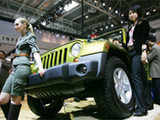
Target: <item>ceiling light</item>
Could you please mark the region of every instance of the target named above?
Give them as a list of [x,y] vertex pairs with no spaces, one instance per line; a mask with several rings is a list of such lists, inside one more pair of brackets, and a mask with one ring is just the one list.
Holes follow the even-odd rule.
[[67,11],[68,11],[78,6],[80,4],[78,2],[72,1],[72,2],[66,5],[65,4],[64,10]]
[[103,31],[103,28],[100,28],[101,31]]
[[115,13],[118,14],[118,10],[115,10]]
[[97,3],[97,0],[93,1],[96,3]]
[[146,12],[146,15],[150,15],[150,12]]
[[102,6],[105,6],[107,4],[103,3],[102,2]]
[[90,16],[86,15],[85,18],[88,19],[88,17]]
[[60,7],[59,10],[63,10],[63,7]]
[[40,23],[44,26],[46,26],[47,22],[46,24],[46,21],[44,21]]
[[34,27],[34,30],[38,29],[36,28],[38,27]]
[[124,14],[121,14],[121,17],[124,17]]
[[110,27],[107,26],[104,28],[108,29]]
[[122,24],[125,22],[121,21],[121,25]]
[[112,10],[112,7],[107,8],[110,10]]
[[156,12],[158,10],[154,9],[153,8],[153,12]]
[[114,27],[114,24],[111,24],[111,27]]

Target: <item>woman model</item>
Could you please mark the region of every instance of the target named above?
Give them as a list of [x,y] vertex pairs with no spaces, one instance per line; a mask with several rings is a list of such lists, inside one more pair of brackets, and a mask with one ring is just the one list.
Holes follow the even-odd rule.
[[5,104],[9,102],[9,100],[11,100],[10,107],[8,112],[8,116],[7,120],[18,120],[18,118],[21,106],[21,102],[24,96],[24,88],[27,83],[27,77],[31,74],[30,65],[30,56],[32,53],[35,60],[39,67],[39,72],[40,76],[43,76],[44,72],[44,70],[41,61],[39,52],[40,52],[38,47],[36,43],[36,38],[33,32],[33,30],[31,24],[26,20],[28,19],[22,18],[20,17],[15,20],[14,25],[15,30],[21,34],[16,45],[14,55],[13,53],[14,58],[12,62],[12,71],[6,81],[2,89],[0,96],[0,105]]
[[129,29],[128,36],[127,47],[130,57],[131,55],[132,64],[131,62],[132,78],[134,87],[134,91],[136,100],[136,107],[134,115],[136,116],[140,116],[147,115],[147,108],[145,98],[144,96],[145,92],[145,87],[147,87],[147,81],[146,76],[142,62],[141,63],[142,46],[146,41],[148,39],[150,28],[148,21],[147,21],[143,19],[142,20],[141,11],[142,13],[141,8],[139,5],[135,5],[129,9],[129,14],[128,12],[129,19],[131,22],[132,23]]

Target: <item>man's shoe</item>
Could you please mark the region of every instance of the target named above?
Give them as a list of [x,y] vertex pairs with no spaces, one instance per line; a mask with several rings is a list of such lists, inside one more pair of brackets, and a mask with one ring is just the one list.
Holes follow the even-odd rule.
[[147,115],[148,112],[146,110],[144,111],[137,110],[132,114],[135,116],[143,116]]

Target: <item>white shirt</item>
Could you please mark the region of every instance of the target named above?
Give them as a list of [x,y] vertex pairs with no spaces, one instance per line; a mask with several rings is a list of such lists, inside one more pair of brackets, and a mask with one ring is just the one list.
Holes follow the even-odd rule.
[[128,46],[133,46],[133,34],[135,26],[132,26],[131,30],[129,32],[129,41],[127,45]]

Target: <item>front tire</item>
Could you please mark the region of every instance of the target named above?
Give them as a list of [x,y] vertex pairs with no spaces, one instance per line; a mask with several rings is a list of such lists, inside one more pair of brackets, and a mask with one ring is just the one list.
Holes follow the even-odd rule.
[[28,95],[27,98],[28,103],[29,107],[33,113],[41,117],[52,117],[56,115],[60,110],[63,105],[63,101],[64,103],[63,99],[62,99],[58,97],[52,98],[48,98],[40,99],[34,98]]
[[133,91],[131,85],[132,85],[129,72],[127,67],[122,60],[116,57],[111,57],[107,62],[105,66],[104,78],[103,79],[100,87],[99,88],[97,95],[95,95],[95,100],[99,110],[100,114],[102,114],[101,116],[105,117],[118,118],[124,118],[130,116],[134,107],[134,102]]

